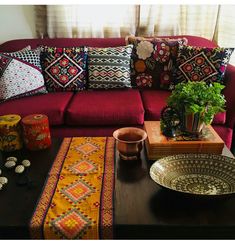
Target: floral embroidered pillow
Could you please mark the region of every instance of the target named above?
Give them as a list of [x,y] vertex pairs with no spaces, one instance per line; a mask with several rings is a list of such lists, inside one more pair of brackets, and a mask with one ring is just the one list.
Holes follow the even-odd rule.
[[179,45],[184,45],[188,42],[186,38],[179,39],[159,38],[143,38],[137,37],[135,38],[131,37],[127,39],[129,43],[133,44],[133,49],[131,63],[131,79],[133,87],[143,88],[164,89],[169,89],[172,82],[172,68],[175,64]]
[[173,89],[176,84],[181,82],[194,81],[204,81],[209,84],[214,82],[218,82],[224,85],[224,76],[228,62],[229,62],[231,54],[233,53],[234,48],[222,48],[218,47],[214,48],[201,47],[187,46],[179,46],[179,52],[174,72],[173,73],[174,81],[171,86]]
[[51,92],[62,91],[77,91],[86,89],[87,78],[87,74],[86,70],[87,66],[87,47],[72,47],[66,48],[50,47],[42,46],[41,49],[42,49],[41,58],[43,73],[47,90]]

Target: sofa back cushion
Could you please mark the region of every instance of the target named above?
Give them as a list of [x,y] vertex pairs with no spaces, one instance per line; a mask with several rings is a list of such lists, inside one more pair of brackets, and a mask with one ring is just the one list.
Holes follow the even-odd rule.
[[80,46],[99,47],[110,47],[121,46],[125,45],[125,38],[50,38],[45,38],[43,39],[25,39],[11,40],[4,43],[0,45],[0,51],[9,52],[11,52],[19,50],[23,48],[27,45],[31,45],[31,48],[37,48],[37,47],[42,45],[55,47],[76,47]]
[[[24,48],[25,46],[29,45],[33,48],[36,48],[41,45],[61,47],[87,46],[96,47],[110,47],[121,46],[126,45],[125,38],[46,38],[42,39],[21,39],[11,40],[4,43],[0,45],[0,52],[13,52]],[[179,35],[177,36],[159,36],[166,38],[187,38],[188,42],[188,45],[206,47],[214,47],[219,46],[212,41],[202,37],[186,35]]]

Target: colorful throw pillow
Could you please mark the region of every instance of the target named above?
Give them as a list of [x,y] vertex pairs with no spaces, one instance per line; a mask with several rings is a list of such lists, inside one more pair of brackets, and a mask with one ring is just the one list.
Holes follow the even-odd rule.
[[187,39],[185,38],[176,39],[162,38],[152,38],[134,37],[130,37],[126,40],[130,43],[134,45],[132,54],[131,59],[131,81],[133,87],[143,88],[164,89],[168,89],[172,81],[172,68],[175,64],[178,52],[178,48],[180,44],[183,45],[187,44]]
[[41,93],[47,93],[46,89],[44,85],[44,80],[41,69],[40,60],[40,49],[30,50],[26,49],[17,52],[9,53],[0,53],[0,102],[10,99],[27,96],[33,95]]
[[122,88],[126,88],[131,87],[130,72],[130,59],[132,51],[133,45],[128,45],[126,46],[114,47],[102,48],[90,47],[88,53],[89,53],[88,58],[89,82],[88,87],[94,89],[105,89]]
[[62,91],[75,91],[84,90],[86,87],[87,79],[86,75],[87,55],[87,47],[74,47],[68,48],[48,47],[44,47],[40,47],[42,48],[41,58],[43,73],[47,90],[51,92]]
[[214,82],[218,82],[224,84],[223,78],[224,78],[225,71],[231,55],[234,49],[232,48],[222,48],[218,47],[214,48],[201,47],[187,46],[180,46],[177,60],[174,72],[173,71],[174,81],[172,85],[172,89],[177,84],[181,82],[194,81],[204,81],[209,84]]

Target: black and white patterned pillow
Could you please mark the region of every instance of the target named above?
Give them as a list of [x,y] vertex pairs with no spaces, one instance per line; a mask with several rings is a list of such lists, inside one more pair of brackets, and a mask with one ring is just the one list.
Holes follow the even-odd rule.
[[40,62],[40,48],[36,48],[38,49],[30,50],[26,50],[18,52],[10,53],[8,54],[11,55],[13,57],[17,58],[21,60],[29,63],[37,67],[41,70],[42,70],[42,68]]
[[0,101],[2,102],[9,99],[17,98],[21,97],[35,95],[35,94],[48,93],[44,84],[44,80],[40,63],[40,49],[30,50],[26,49],[17,52],[9,53],[0,53]]
[[128,45],[126,46],[112,47],[102,48],[90,47],[88,50],[88,69],[89,79],[88,88],[97,89],[105,89],[122,88],[126,88],[131,87],[130,72],[130,59],[132,51],[133,45]]

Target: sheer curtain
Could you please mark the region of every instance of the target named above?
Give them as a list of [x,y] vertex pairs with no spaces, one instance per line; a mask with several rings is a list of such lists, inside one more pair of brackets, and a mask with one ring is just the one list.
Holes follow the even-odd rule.
[[[220,46],[225,47],[235,47],[235,5],[147,5],[143,6],[140,6],[140,20],[137,33],[140,35],[152,36],[167,35],[194,35],[204,37],[215,42]],[[234,52],[229,62],[235,65],[235,54]]]
[[218,10],[219,7],[215,5],[153,5],[151,6],[140,6],[140,30],[141,34],[148,35],[196,35],[205,37],[211,39],[213,36],[217,18]]
[[138,7],[134,5],[94,5],[90,6],[84,5],[47,5],[47,29],[49,37],[119,37],[134,33],[137,25],[136,19]]
[[[213,40],[217,42],[219,46],[226,47],[234,47],[235,49],[235,5],[221,5],[219,8],[219,12],[218,17],[217,24],[214,37],[213,36]],[[235,65],[235,51],[234,51],[230,59],[230,63],[234,65]]]
[[[228,47],[235,47],[235,5],[144,5],[102,5],[58,5],[36,6],[36,23],[37,32],[40,37],[48,36],[52,38],[55,37],[124,37],[128,35],[143,35],[147,36],[172,35],[194,35],[203,37],[215,41],[219,46]],[[235,64],[235,52],[229,62]]]

